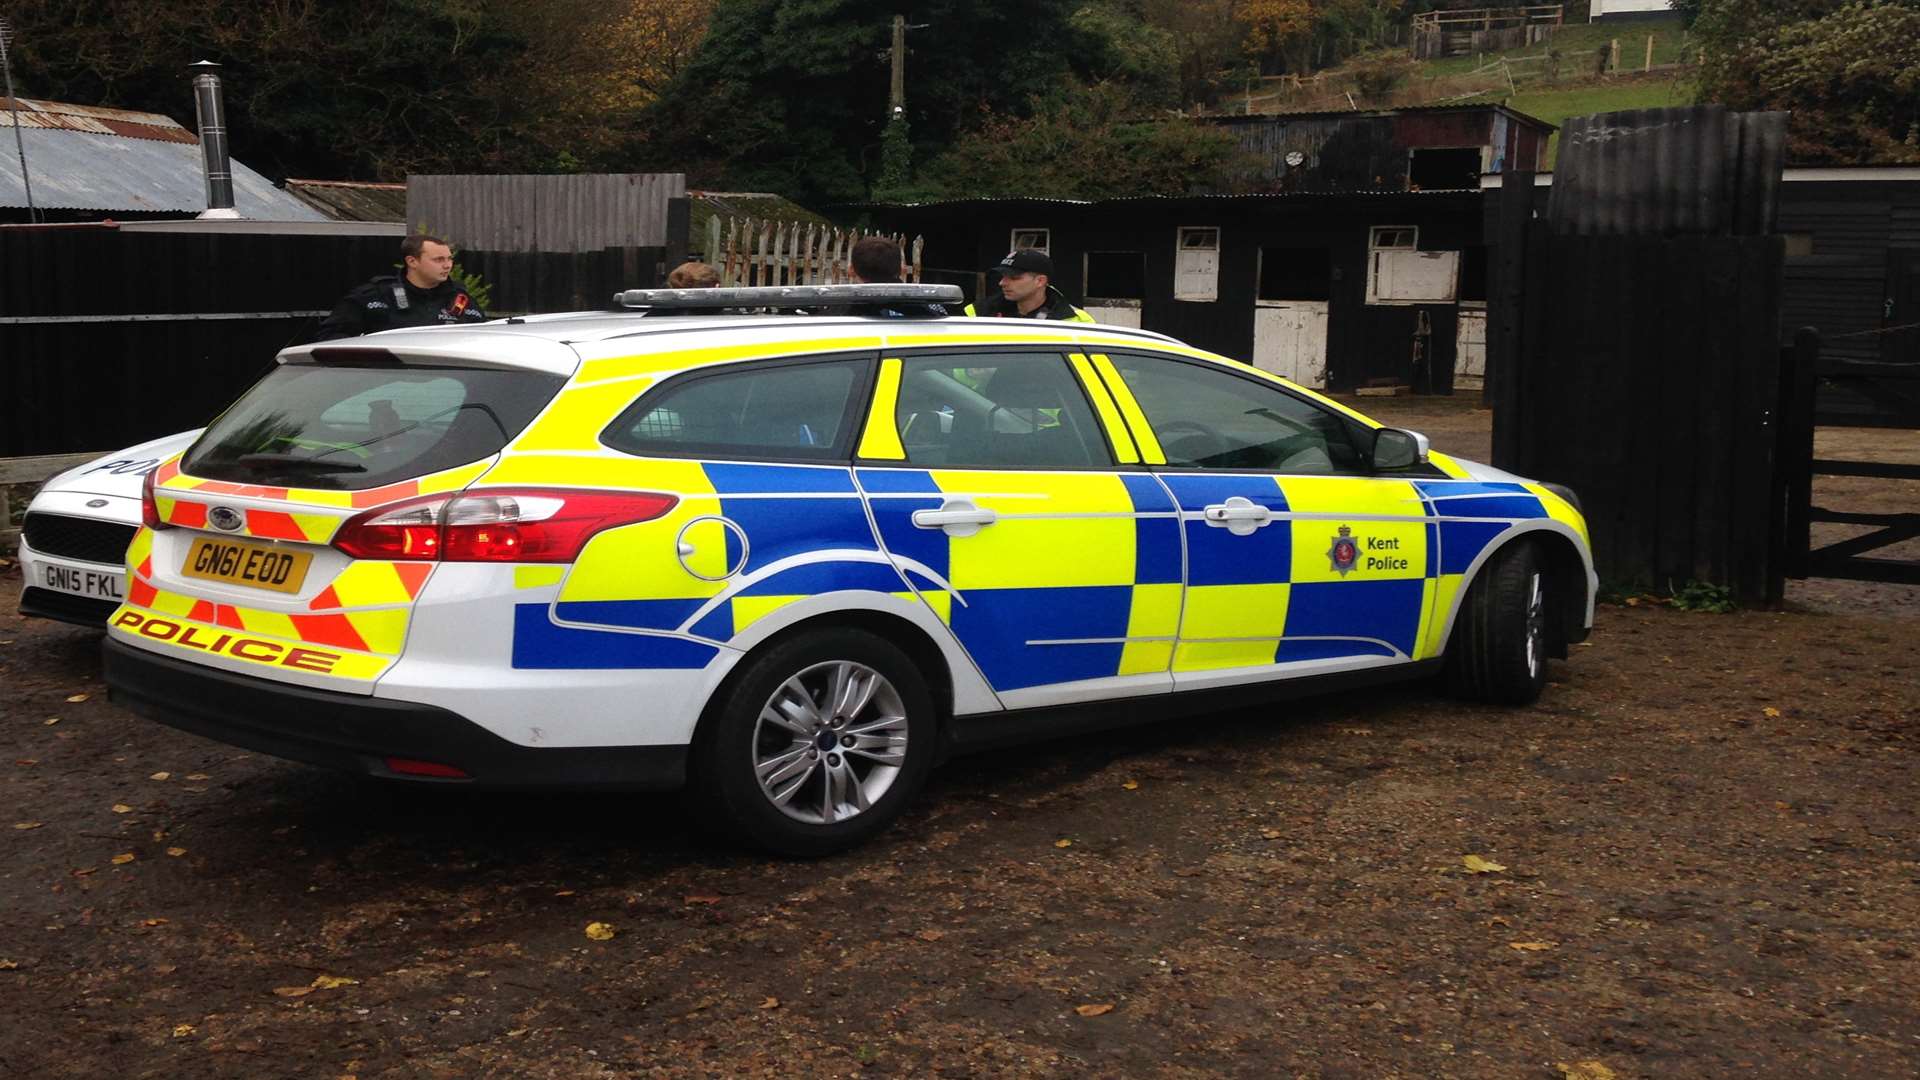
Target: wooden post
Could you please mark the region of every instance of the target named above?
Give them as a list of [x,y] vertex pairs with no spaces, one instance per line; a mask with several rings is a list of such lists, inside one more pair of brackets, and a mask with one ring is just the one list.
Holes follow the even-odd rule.
[[1616,73],[1620,67],[1620,62],[1621,48],[1619,38],[1611,39],[1610,46],[1610,55],[1609,70]]
[[1780,556],[1774,575],[1804,579],[1809,569],[1811,493],[1818,369],[1821,341],[1818,331],[1806,326],[1797,331],[1792,346],[1783,349],[1780,400],[1776,413],[1777,435],[1776,468],[1780,533],[1776,546]]
[[1649,33],[1646,43],[1646,53],[1644,71],[1651,72],[1653,65],[1655,45],[1655,36]]

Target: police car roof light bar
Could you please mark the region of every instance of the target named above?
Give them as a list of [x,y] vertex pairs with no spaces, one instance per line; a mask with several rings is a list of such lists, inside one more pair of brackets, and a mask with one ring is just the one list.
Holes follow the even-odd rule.
[[739,309],[784,308],[898,303],[939,304],[965,302],[965,294],[959,285],[894,283],[701,288],[687,289],[633,289],[614,294],[616,306],[656,310],[733,308]]

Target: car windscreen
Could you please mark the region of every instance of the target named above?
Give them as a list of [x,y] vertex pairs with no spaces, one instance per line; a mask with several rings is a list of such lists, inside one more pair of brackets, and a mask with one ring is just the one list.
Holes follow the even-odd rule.
[[389,364],[286,363],[271,372],[212,424],[182,462],[182,471],[194,476],[232,482],[324,489],[363,490],[419,477],[492,456],[520,432],[565,383],[564,377],[525,370]]

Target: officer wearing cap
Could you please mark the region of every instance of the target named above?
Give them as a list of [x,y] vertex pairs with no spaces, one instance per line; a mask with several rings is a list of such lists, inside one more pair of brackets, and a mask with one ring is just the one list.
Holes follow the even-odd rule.
[[968,316],[1024,318],[1094,323],[1093,317],[1071,304],[1061,292],[1049,283],[1054,269],[1050,256],[1036,249],[1020,249],[1008,254],[996,267],[1000,274],[999,296],[986,298],[977,306],[969,303],[963,311]]

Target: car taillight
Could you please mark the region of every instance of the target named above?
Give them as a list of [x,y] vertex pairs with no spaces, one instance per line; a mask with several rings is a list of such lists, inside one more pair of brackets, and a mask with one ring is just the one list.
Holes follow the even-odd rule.
[[677,497],[663,494],[554,489],[492,489],[459,495],[424,497],[376,508],[346,522],[334,539],[333,546],[352,557],[363,559],[469,562],[557,563],[573,561],[593,535],[606,529],[658,518],[676,505]]
[[155,495],[155,486],[154,471],[149,471],[143,478],[141,491],[142,517],[142,524],[153,531],[172,527],[162,519],[158,511]]

